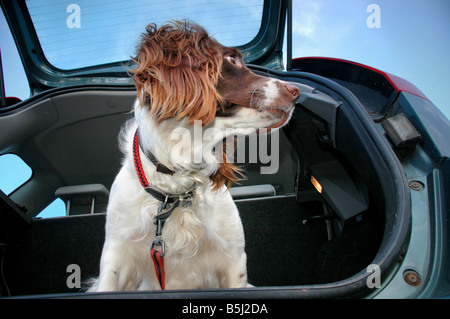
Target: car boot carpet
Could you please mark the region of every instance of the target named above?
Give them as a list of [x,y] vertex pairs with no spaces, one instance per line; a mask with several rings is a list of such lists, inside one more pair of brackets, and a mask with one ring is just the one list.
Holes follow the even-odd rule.
[[321,247],[327,240],[327,232],[325,223],[311,224],[304,224],[303,219],[310,217],[323,214],[322,204],[318,202],[312,202],[299,204],[294,197],[271,198],[273,199],[245,201],[237,203],[245,231],[248,274],[249,282],[256,286],[274,286],[312,284],[316,282],[316,265],[317,255]]
[[[307,285],[334,279],[335,266],[339,264],[339,277],[350,274],[355,271],[353,264],[348,262],[348,254],[358,255],[358,268],[364,267],[376,250],[376,245],[372,244],[370,249],[363,243],[364,233],[369,233],[372,239],[371,223],[362,228],[357,224],[354,231],[350,228],[342,238],[328,241],[325,222],[303,224],[305,218],[324,214],[321,202],[298,203],[293,195],[263,199],[236,201],[240,213],[245,233],[248,274],[249,282],[256,286]],[[75,271],[80,270],[81,281],[98,276],[100,256],[104,240],[105,214],[90,215],[33,220],[29,228],[20,233],[10,234],[11,244],[4,254],[4,274],[10,295],[25,295],[78,292]],[[353,248],[355,235],[362,244]]]

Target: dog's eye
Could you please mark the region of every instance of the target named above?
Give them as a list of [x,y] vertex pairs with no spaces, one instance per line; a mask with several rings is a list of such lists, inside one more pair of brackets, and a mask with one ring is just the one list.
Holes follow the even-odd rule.
[[237,62],[236,58],[235,58],[232,56],[228,56],[225,58],[227,58],[229,62],[235,65],[237,64]]

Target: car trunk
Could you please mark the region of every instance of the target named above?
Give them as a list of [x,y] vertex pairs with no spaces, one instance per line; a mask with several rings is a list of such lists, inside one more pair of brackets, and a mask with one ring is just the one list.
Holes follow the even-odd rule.
[[[255,288],[240,290],[230,289],[158,292],[139,292],[132,295],[149,298],[171,297],[243,297],[248,298],[273,297],[358,297],[373,294],[369,281],[375,264],[382,282],[401,260],[407,245],[410,226],[410,208],[409,189],[399,161],[383,133],[382,128],[373,121],[361,103],[350,91],[334,81],[306,72],[281,72],[253,66],[255,72],[295,83],[302,90],[294,116],[280,134],[280,167],[275,175],[259,175],[261,163],[246,164],[248,179],[241,184],[257,190],[262,185],[270,185],[275,192],[246,195],[242,187],[233,190],[244,227],[248,260],[248,278]],[[3,279],[1,292],[4,296],[47,295],[62,297],[90,297],[72,284],[73,265],[79,267],[82,281],[98,275],[98,266],[104,239],[105,209],[91,211],[88,204],[75,215],[56,218],[32,218],[53,199],[56,189],[66,186],[101,184],[108,190],[120,165],[116,137],[122,123],[127,119],[135,94],[133,87],[80,86],[49,91],[19,105],[8,116],[0,118],[1,125],[10,125],[9,133],[0,138],[0,149],[4,152],[8,147],[30,164],[37,163],[32,180],[2,202],[1,221]],[[17,135],[14,127],[26,120],[29,125]],[[13,203],[18,203],[29,209],[27,214]],[[115,293],[114,297],[124,297],[128,294]],[[110,296],[107,292],[96,297]]]

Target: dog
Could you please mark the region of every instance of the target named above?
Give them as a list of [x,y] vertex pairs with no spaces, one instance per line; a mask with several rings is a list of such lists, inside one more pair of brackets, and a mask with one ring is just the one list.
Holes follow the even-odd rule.
[[[242,177],[242,170],[228,160],[226,149],[214,153],[229,135],[246,135],[258,129],[276,130],[289,121],[300,93],[297,87],[286,82],[254,74],[244,63],[242,55],[237,49],[224,46],[208,35],[204,28],[188,21],[171,21],[159,27],[150,23],[139,40],[135,58],[136,68],[131,70],[138,96],[133,107],[134,117],[124,125],[120,134],[120,147],[124,154],[122,166],[111,187],[105,230],[106,234],[100,262],[100,274],[88,291],[149,290],[170,289],[235,288],[248,286],[244,233],[239,213],[227,188]],[[195,128],[214,129],[214,136],[204,143],[205,137],[195,133]],[[192,133],[187,141],[181,142],[172,134],[180,129]]]

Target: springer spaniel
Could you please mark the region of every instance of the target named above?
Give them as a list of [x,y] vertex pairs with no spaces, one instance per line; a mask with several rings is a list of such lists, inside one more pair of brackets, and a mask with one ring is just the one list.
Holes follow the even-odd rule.
[[[123,165],[112,186],[107,211],[106,236],[100,263],[100,274],[88,291],[183,289],[231,287],[247,287],[247,278],[244,233],[238,212],[227,187],[239,179],[240,170],[227,159],[226,150],[218,155],[211,146],[218,147],[231,135],[245,135],[260,129],[276,129],[288,122],[300,93],[298,88],[285,82],[253,74],[244,64],[242,55],[238,50],[221,45],[200,26],[184,21],[173,21],[158,28],[153,24],[148,25],[141,37],[134,60],[138,66],[133,71],[138,95],[134,108],[134,118],[125,125],[121,133],[121,148],[124,153]],[[195,132],[196,128],[201,130],[214,129],[206,145],[204,136]],[[180,146],[179,132],[192,133]]]

